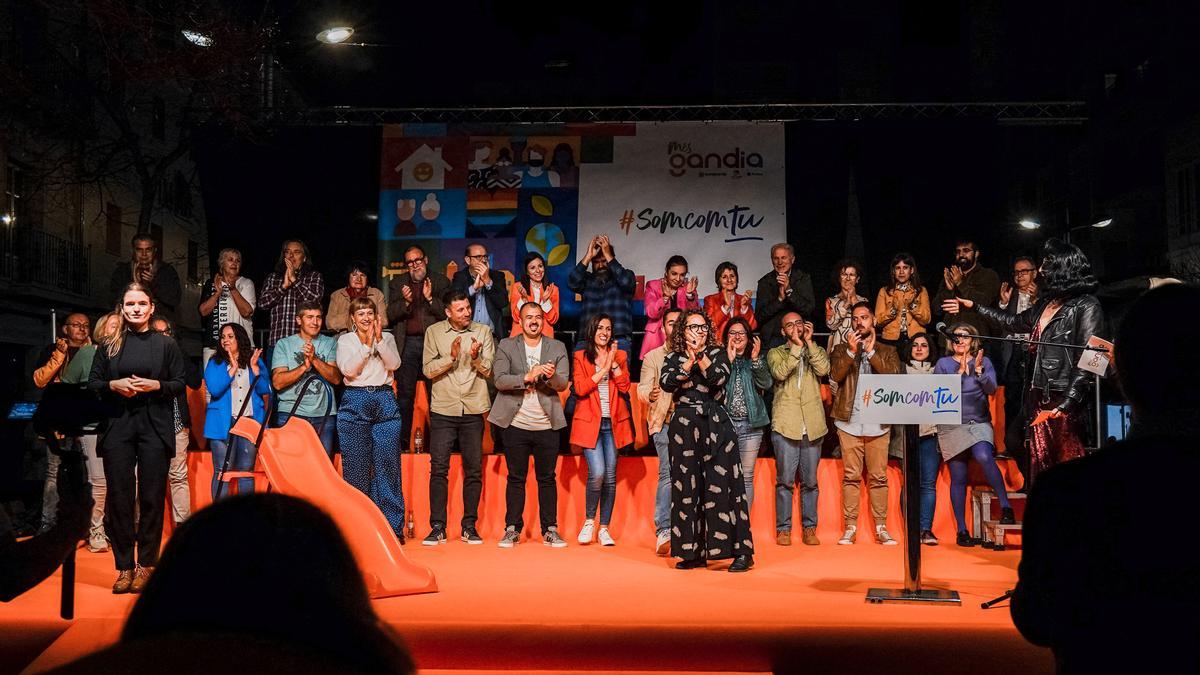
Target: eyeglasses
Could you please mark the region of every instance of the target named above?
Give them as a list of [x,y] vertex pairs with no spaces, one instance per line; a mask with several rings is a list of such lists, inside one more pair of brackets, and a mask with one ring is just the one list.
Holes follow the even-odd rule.
[[685,327],[685,331],[686,330],[699,333],[709,333],[709,326],[702,324],[690,324]]
[[1014,269],[1012,273],[1015,276],[1019,276],[1028,274],[1032,274],[1036,273],[1036,269]]
[[479,255],[470,255],[464,256],[469,260],[484,260],[489,256],[486,254],[481,254]]
[[841,278],[856,278],[858,277],[857,273],[851,272],[842,272],[840,275]]
[[801,319],[783,324],[783,327],[786,329],[797,327],[803,327],[804,323]]
[[747,333],[743,331],[730,331],[726,334],[731,338],[736,337],[746,337]]
[[426,264],[427,260],[423,257],[421,258],[413,259],[404,261],[407,266],[421,266]]

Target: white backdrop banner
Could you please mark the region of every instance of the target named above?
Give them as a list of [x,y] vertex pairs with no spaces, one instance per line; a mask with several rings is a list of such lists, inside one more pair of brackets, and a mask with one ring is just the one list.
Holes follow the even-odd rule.
[[925,374],[864,374],[858,379],[857,394],[863,405],[861,411],[863,423],[894,424],[961,424],[961,376],[946,374],[931,375]]
[[786,240],[786,205],[784,124],[777,123],[637,123],[635,135],[614,137],[612,163],[587,163],[580,166],[577,260],[582,258],[593,235],[609,234],[621,264],[650,280],[661,277],[668,256],[681,253],[689,260],[689,275],[699,276],[701,294],[716,292],[713,274],[718,263],[729,260],[739,267],[741,290],[753,289],[758,277],[770,270],[769,245]]

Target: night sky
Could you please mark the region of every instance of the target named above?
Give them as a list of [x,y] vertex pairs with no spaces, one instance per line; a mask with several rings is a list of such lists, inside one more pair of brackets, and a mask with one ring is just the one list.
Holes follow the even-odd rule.
[[[281,20],[278,60],[295,106],[418,106],[593,105],[608,103],[676,103],[1027,100],[1085,100],[1101,80],[1107,59],[1122,59],[1153,22],[1100,49],[1090,39],[1117,28],[1097,21],[1094,4],[1066,3],[1049,10],[1042,3],[941,3],[868,2],[855,8],[779,8],[753,2],[738,8],[711,2],[682,18],[669,9],[615,2],[599,17],[591,7],[557,7],[539,3],[501,11],[486,2],[430,6],[405,3],[300,3]],[[985,265],[1005,271],[1013,254],[1036,250],[1042,233],[1019,231],[1012,196],[1023,178],[1086,134],[1080,126],[1001,126],[987,120],[794,122],[787,126],[788,239],[798,247],[798,264],[813,275],[819,297],[832,292],[831,267],[846,251],[847,194],[852,171],[855,179],[868,269],[861,292],[871,298],[886,276],[886,265],[895,251],[912,252],[927,282],[935,283],[959,233],[979,240]],[[369,127],[290,127],[253,140],[234,138],[198,152],[213,252],[228,245],[243,249],[246,274],[259,282],[272,266],[284,237],[306,239],[331,291],[342,286],[347,261],[376,259],[375,223],[366,217],[377,209],[380,129]],[[390,47],[332,47],[316,44],[311,37],[323,26],[340,23],[356,26],[356,39]],[[1068,29],[1071,25],[1095,28],[1088,37]],[[707,279],[710,270],[692,270]]]

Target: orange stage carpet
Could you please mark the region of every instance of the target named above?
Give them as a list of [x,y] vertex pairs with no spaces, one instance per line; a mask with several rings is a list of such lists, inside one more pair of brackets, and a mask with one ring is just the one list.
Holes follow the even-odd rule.
[[[1012,626],[1007,609],[980,610],[978,604],[1012,587],[1020,552],[955,548],[943,474],[936,528],[944,544],[924,549],[926,586],[959,590],[964,601],[961,607],[867,605],[863,599],[868,586],[899,587],[902,548],[877,546],[864,531],[856,546],[836,546],[840,525],[840,461],[822,460],[819,547],[774,545],[773,461],[759,460],[753,516],[757,568],[743,576],[708,570],[677,571],[651,553],[654,458],[624,458],[619,466],[619,491],[612,528],[617,547],[581,546],[574,542],[583,507],[584,458],[570,455],[561,458],[559,521],[571,545],[558,551],[536,542],[536,491],[530,476],[525,541],[512,551],[494,546],[502,526],[504,471],[501,457],[486,458],[480,530],[488,543],[472,547],[457,541],[431,549],[412,542],[404,548],[410,559],[435,571],[439,592],[376,601],[377,612],[405,639],[422,669],[432,672],[521,671],[789,672],[911,672],[1032,673],[1053,671],[1050,653],[1026,644]],[[79,552],[77,619],[68,623],[57,618],[58,576],[0,609],[0,673],[45,670],[115,641],[133,598],[109,593],[114,576],[111,555]],[[405,493],[414,505],[418,539],[427,532],[427,456],[405,457]],[[452,468],[450,533],[457,538],[461,496],[457,457]],[[899,471],[892,467],[892,533],[899,535],[898,501]],[[203,471],[196,471],[193,484],[204,485]],[[193,497],[204,502],[202,487]]]

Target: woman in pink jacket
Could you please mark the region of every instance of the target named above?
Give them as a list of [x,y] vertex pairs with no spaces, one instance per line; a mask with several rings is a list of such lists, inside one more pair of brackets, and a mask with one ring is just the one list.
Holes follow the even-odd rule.
[[647,352],[662,345],[665,339],[662,329],[662,318],[667,309],[700,309],[697,291],[698,277],[688,278],[688,262],[683,256],[673,255],[666,262],[664,278],[647,282],[644,295],[644,305],[647,318],[645,333],[639,357],[644,357]]

